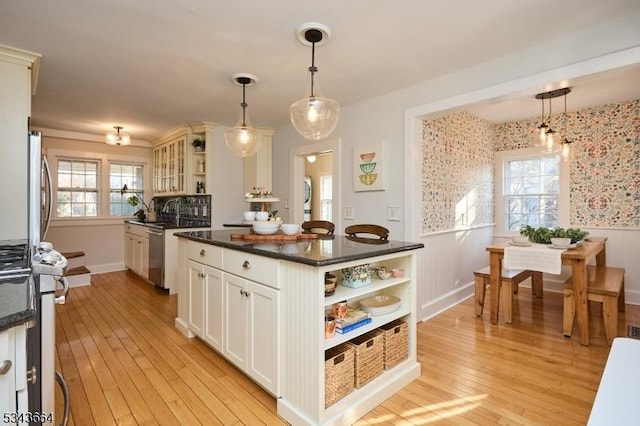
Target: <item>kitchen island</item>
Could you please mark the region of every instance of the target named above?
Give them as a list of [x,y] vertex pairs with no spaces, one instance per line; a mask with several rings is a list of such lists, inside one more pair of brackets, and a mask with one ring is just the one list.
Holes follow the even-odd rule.
[[[350,424],[371,410],[419,376],[420,366],[416,359],[416,282],[416,252],[424,245],[393,240],[380,244],[367,244],[354,241],[345,236],[321,236],[296,242],[248,241],[232,239],[231,235],[248,231],[235,230],[179,232],[178,257],[179,261],[178,316],[175,321],[176,327],[188,337],[198,336],[274,396],[277,400],[277,413],[292,424]],[[405,346],[406,358],[331,404],[325,404],[325,355],[367,333],[398,322],[404,323],[407,329]],[[372,318],[372,322],[350,332],[325,339],[324,330],[325,313],[337,302],[346,300],[350,306],[357,307],[361,300],[375,295],[385,295],[399,297],[401,302],[396,310]],[[374,275],[370,284],[355,288],[338,285],[334,294],[325,297],[325,274],[336,275],[340,284],[343,269],[362,265],[404,270],[404,275],[383,280]]]

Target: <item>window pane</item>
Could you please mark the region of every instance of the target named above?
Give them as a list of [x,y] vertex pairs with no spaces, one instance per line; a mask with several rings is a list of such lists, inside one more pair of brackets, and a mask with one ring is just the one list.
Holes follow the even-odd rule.
[[57,217],[72,217],[97,216],[98,208],[98,180],[97,176],[98,172],[98,161],[72,160],[58,160],[57,164],[58,168],[57,213]]
[[529,158],[522,160],[514,160],[506,162],[504,184],[505,227],[509,230],[517,231],[523,225],[557,227],[558,213],[559,169],[559,157],[555,155],[546,155],[535,158]]
[[[134,212],[138,210],[138,207],[132,207],[127,203],[127,199],[134,195],[148,204],[144,197],[144,170],[143,165],[139,164],[121,163],[110,163],[110,176],[109,180],[110,184],[109,207],[109,211],[112,216],[132,216]],[[129,190],[124,194],[120,194],[120,190],[125,184]]]

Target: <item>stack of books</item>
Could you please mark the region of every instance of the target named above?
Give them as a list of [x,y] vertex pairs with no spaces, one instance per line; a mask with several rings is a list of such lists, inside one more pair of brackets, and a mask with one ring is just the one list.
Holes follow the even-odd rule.
[[369,313],[357,308],[348,308],[347,313],[345,317],[340,319],[336,319],[336,333],[343,334],[361,327],[372,322],[372,320]]

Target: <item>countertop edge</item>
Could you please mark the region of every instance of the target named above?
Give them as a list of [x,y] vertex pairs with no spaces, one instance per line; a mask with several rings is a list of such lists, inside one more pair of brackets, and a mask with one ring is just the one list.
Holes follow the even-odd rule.
[[[251,245],[240,246],[236,244],[218,239],[209,239],[200,237],[189,232],[180,232],[173,235],[194,241],[221,247],[254,254],[275,259],[279,259],[312,266],[317,267],[327,266],[346,262],[402,252],[416,250],[424,247],[424,243],[416,243],[400,242],[407,245],[399,247],[385,247],[385,245],[377,245],[378,250],[373,253],[366,253],[316,260],[253,248]],[[395,241],[389,241],[390,244]]]

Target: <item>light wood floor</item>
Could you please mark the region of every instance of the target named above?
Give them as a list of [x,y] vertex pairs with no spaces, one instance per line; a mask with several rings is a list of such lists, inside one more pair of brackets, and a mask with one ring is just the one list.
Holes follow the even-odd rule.
[[[276,401],[198,339],[187,339],[174,328],[177,299],[126,272],[93,275],[91,286],[72,289],[66,305],[57,306],[57,343],[58,365],[69,385],[72,404],[70,424],[82,426],[96,424],[181,424],[185,425],[286,424],[275,413]],[[600,306],[592,304],[591,326],[592,344],[588,347],[580,346],[576,338],[562,337],[562,295],[546,292],[543,299],[531,300],[529,289],[522,288],[514,304],[514,324],[489,324],[488,313],[482,318],[475,317],[472,298],[418,325],[418,359],[422,366],[422,376],[358,421],[357,425],[466,424],[523,424],[582,425],[586,423],[609,349],[605,341]],[[619,335],[625,335],[627,323],[640,324],[640,307],[627,305],[627,311],[619,320]],[[56,396],[59,414],[61,397],[59,391]]]

